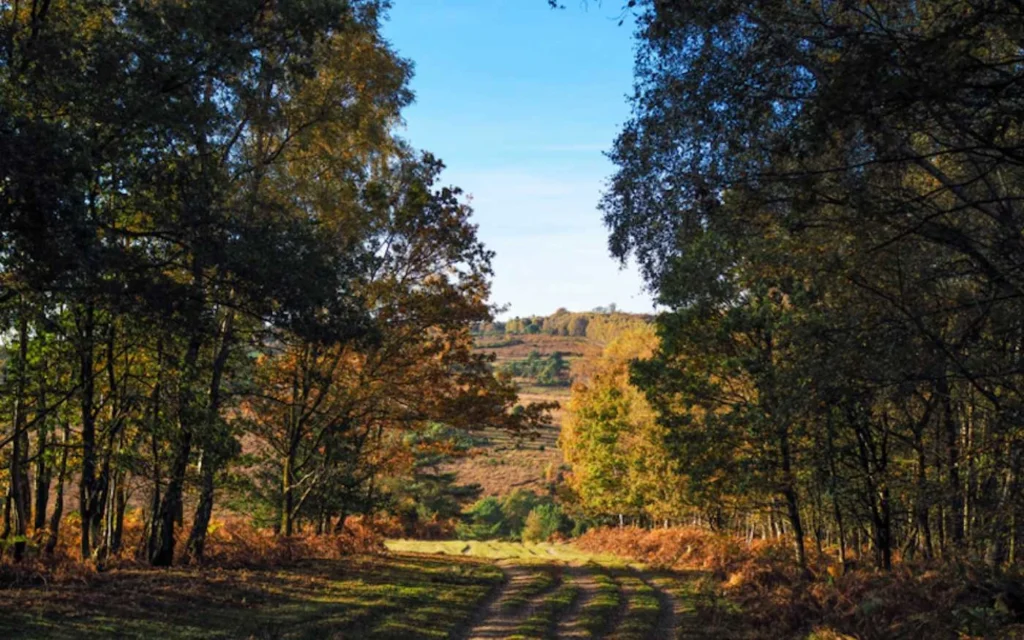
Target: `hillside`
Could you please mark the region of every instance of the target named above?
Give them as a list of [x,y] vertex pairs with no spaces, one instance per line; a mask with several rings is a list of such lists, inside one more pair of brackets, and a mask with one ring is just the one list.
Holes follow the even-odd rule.
[[[518,439],[492,428],[481,431],[482,444],[477,455],[454,463],[450,468],[457,471],[459,484],[480,483],[484,495],[501,496],[517,489],[526,489],[541,493],[548,492],[550,483],[563,471],[563,457],[558,445],[565,406],[569,398],[572,372],[580,360],[599,356],[604,343],[624,327],[647,321],[646,317],[628,314],[570,313],[566,312],[543,318],[514,319],[507,323],[509,329],[517,330],[530,325],[553,332],[571,324],[573,319],[584,318],[590,322],[576,322],[577,326],[590,327],[589,335],[553,335],[549,333],[499,333],[493,326],[477,337],[476,352],[494,354],[496,370],[506,369],[531,360],[546,362],[553,357],[559,357],[566,363],[557,384],[541,385],[528,376],[514,376],[520,388],[520,400],[522,404],[557,401],[563,407],[553,412],[553,426],[544,429],[534,438]],[[498,323],[497,330],[505,330],[505,325]]]
[[[553,411],[553,426],[544,429],[534,438],[518,439],[498,430],[486,429],[480,432],[481,446],[477,454],[452,464],[450,468],[457,471],[459,484],[480,484],[483,489],[483,496],[493,495],[500,496],[520,488],[542,493],[547,491],[547,482],[557,476],[562,464],[562,456],[558,446],[563,410]],[[492,335],[480,336],[477,341],[477,352],[494,353],[496,368],[527,359],[533,351],[545,357],[560,353],[564,355],[569,364],[600,351],[600,347],[585,337],[555,336],[537,334],[501,337]],[[521,403],[556,401],[564,406],[569,397],[570,388],[567,383],[557,386],[540,386],[519,378]]]

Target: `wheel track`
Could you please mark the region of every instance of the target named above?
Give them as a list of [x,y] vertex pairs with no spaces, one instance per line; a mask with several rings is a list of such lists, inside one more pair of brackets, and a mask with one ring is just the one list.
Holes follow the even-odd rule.
[[460,637],[466,640],[480,640],[504,638],[514,635],[518,626],[533,613],[537,605],[562,583],[558,577],[552,586],[537,594],[524,606],[509,610],[504,607],[506,599],[513,595],[521,585],[529,582],[536,568],[529,565],[519,565],[511,563],[498,563],[507,576],[500,589],[487,600],[469,629]]

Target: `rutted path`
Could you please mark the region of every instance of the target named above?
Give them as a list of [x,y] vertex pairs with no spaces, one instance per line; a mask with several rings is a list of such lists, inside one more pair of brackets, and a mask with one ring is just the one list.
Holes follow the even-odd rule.
[[654,589],[659,602],[659,614],[654,637],[667,639],[676,637],[678,626],[678,614],[681,608],[681,603],[667,591],[663,588],[664,578],[660,579],[655,578],[642,570],[639,575],[643,582]]
[[[460,554],[494,558],[505,575],[505,582],[484,601],[465,632],[452,636],[465,640],[515,638],[519,640],[578,639],[637,640],[673,640],[691,635],[699,627],[692,618],[699,595],[699,574],[653,573],[617,558],[587,556],[562,545],[503,548],[511,543],[486,542],[451,550]],[[438,554],[451,553],[446,545],[431,551]]]
[[590,638],[589,632],[580,625],[580,613],[585,606],[590,603],[597,593],[598,585],[592,570],[584,566],[566,566],[565,575],[576,584],[579,589],[579,595],[572,606],[558,622],[556,629],[556,638]]
[[514,606],[523,591],[529,590],[541,567],[516,564],[506,561],[498,563],[506,574],[506,581],[499,593],[488,602],[476,622],[465,636],[466,640],[480,640],[498,638],[506,638],[515,635],[517,629],[531,614],[539,602],[558,584],[557,580],[552,586],[545,588],[521,606]]

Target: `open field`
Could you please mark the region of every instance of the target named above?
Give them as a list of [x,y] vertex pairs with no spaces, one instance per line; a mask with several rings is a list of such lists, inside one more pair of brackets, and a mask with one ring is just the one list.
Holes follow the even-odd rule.
[[597,554],[581,550],[570,544],[556,543],[521,543],[490,540],[486,541],[470,541],[448,540],[439,541],[421,540],[389,540],[386,544],[389,550],[398,553],[407,553],[484,558],[492,560],[536,561],[547,562],[578,563],[597,562],[611,566],[624,567],[630,562],[611,554]]
[[477,343],[477,350],[484,352],[490,352],[495,354],[499,362],[511,359],[525,358],[533,351],[537,351],[543,356],[550,355],[558,351],[569,358],[590,356],[600,354],[601,346],[597,343],[584,337],[564,336],[555,336],[543,334],[524,334],[508,336],[504,338],[489,336],[481,337]]
[[[520,402],[524,404],[535,402],[558,402],[561,406],[552,412],[552,425],[531,438],[513,438],[507,433],[487,428],[475,434],[486,440],[477,455],[457,461],[446,468],[457,471],[460,484],[481,484],[483,496],[501,496],[517,489],[525,489],[544,494],[548,489],[550,480],[555,479],[562,468],[563,458],[558,446],[558,440],[570,391],[570,387],[552,387],[524,384],[520,388]],[[599,353],[601,347],[585,338],[543,335],[515,335],[503,340],[496,337],[480,338],[478,351],[495,354],[498,364],[527,357],[533,350],[546,356],[556,352],[565,354],[570,364],[579,358]]]

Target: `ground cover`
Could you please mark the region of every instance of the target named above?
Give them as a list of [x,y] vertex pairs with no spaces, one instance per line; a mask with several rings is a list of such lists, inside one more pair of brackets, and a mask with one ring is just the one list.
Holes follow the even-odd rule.
[[466,626],[485,598],[503,579],[500,568],[473,558],[391,555],[302,562],[286,568],[258,570],[177,569],[164,571],[148,569],[122,569],[53,584],[40,581],[10,585],[0,590],[0,637],[12,639],[135,638],[189,639],[194,638],[270,638],[293,639],[339,637],[380,638],[446,638]]

